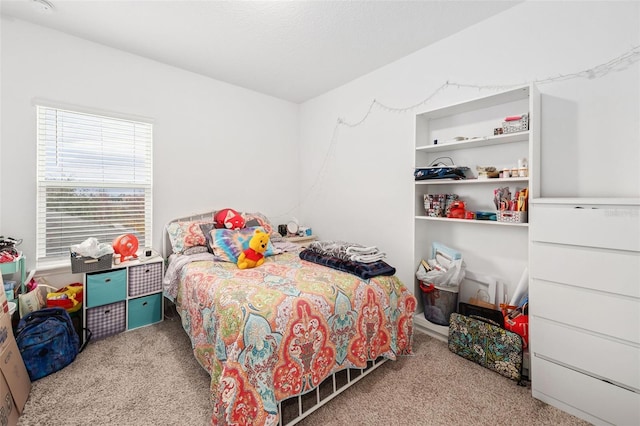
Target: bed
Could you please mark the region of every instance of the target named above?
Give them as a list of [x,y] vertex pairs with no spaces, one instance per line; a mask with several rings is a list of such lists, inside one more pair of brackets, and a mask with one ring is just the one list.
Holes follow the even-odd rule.
[[[163,248],[167,261],[164,292],[166,298],[173,302],[191,342],[196,359],[211,376],[212,425],[293,425],[387,361],[411,353],[416,299],[395,276],[379,276],[364,280],[355,275],[300,259],[300,248],[280,253],[274,247],[260,267],[242,270],[231,261],[221,259],[213,241],[214,230],[206,225],[212,221],[213,212],[176,219],[166,226]],[[261,227],[272,233],[272,227],[262,215],[254,214]],[[202,250],[203,235],[198,235],[198,228],[212,239],[206,239]],[[176,236],[176,229],[182,229],[182,235]]]

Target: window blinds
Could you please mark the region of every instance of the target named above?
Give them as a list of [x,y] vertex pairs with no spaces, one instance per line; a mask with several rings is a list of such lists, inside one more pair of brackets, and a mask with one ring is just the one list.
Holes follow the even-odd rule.
[[145,248],[151,240],[152,196],[152,124],[37,105],[37,261],[38,265],[69,258],[70,245],[78,244],[90,237],[95,237],[101,242],[111,243],[116,236],[130,232],[138,237],[140,246]]

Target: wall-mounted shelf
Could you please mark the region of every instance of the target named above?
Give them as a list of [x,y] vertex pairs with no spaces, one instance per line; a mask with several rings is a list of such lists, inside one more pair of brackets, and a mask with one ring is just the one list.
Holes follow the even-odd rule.
[[503,144],[508,144],[521,141],[527,141],[529,137],[529,131],[515,133],[483,137],[460,141],[440,143],[436,145],[431,144],[416,147],[416,151],[440,152],[474,148],[476,147],[491,146]]
[[441,217],[419,216],[414,217],[416,220],[439,221],[453,223],[463,223],[494,226],[509,226],[524,227],[528,227],[528,223],[516,223],[487,220],[464,219],[448,218]]
[[416,185],[466,185],[470,184],[473,185],[480,184],[478,185],[487,184],[509,184],[518,182],[520,183],[529,181],[529,177],[516,177],[514,178],[501,178],[479,179],[463,179],[459,180],[447,179],[425,180],[421,181],[415,181]]

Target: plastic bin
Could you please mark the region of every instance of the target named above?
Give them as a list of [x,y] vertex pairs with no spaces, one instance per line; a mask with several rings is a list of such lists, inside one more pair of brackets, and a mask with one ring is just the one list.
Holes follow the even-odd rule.
[[442,287],[420,281],[420,286],[424,308],[424,315],[427,320],[435,324],[443,326],[449,326],[449,320],[451,313],[457,312],[458,296],[459,287]]

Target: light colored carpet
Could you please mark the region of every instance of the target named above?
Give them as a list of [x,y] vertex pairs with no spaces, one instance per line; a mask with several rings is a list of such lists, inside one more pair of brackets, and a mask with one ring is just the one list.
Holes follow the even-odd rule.
[[[178,317],[155,325],[135,330],[90,343],[71,365],[62,370],[35,382],[19,425],[208,425],[210,420],[209,377],[193,357],[189,340],[182,328]],[[587,425],[583,421],[532,398],[529,389],[451,353],[446,344],[422,334],[416,334],[414,346],[415,355],[386,363],[298,424],[302,426],[333,425],[496,425]]]

